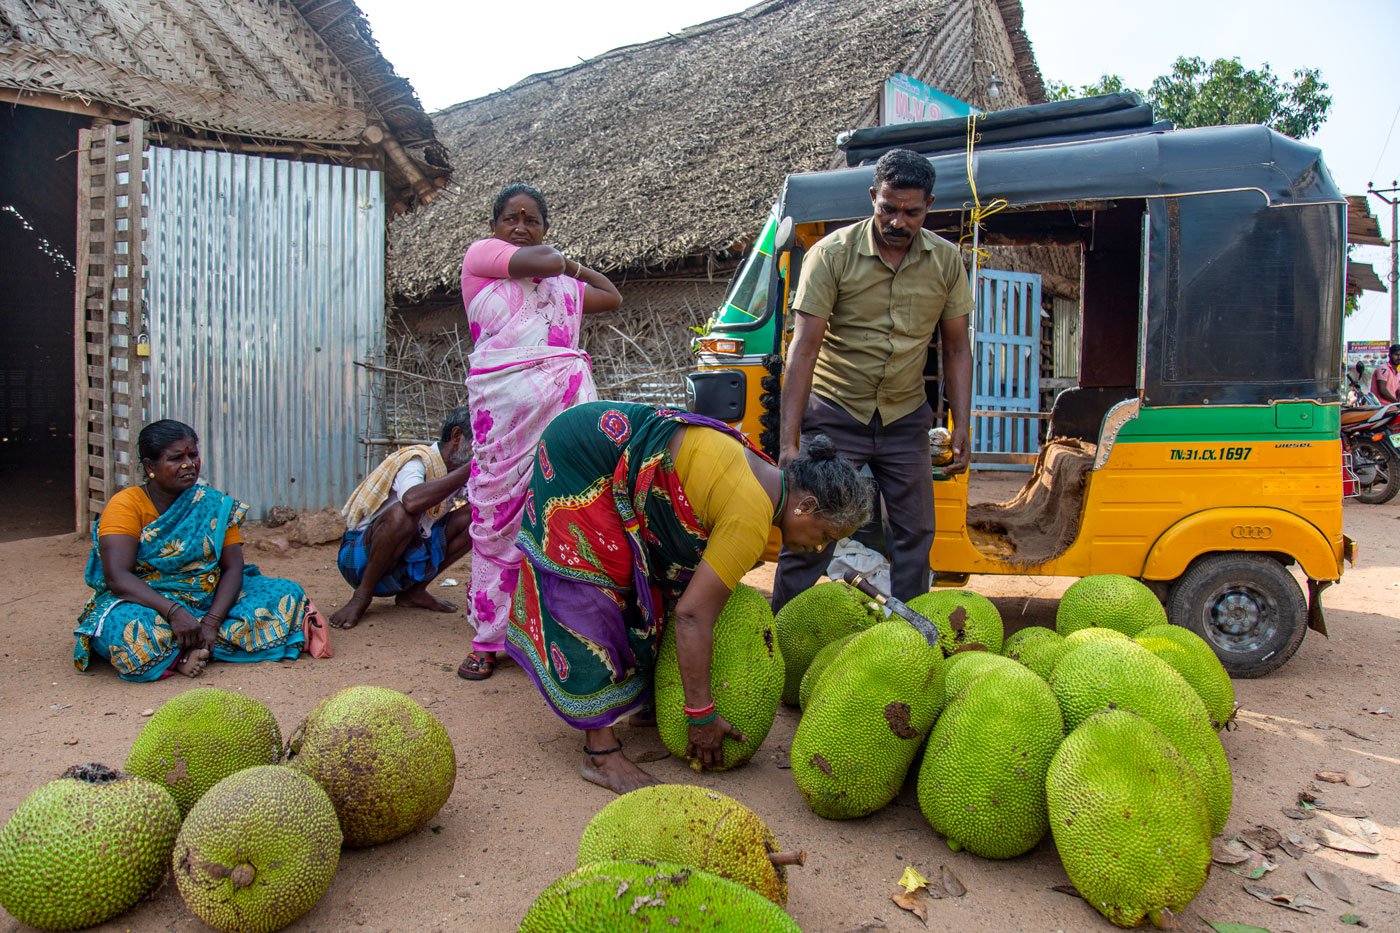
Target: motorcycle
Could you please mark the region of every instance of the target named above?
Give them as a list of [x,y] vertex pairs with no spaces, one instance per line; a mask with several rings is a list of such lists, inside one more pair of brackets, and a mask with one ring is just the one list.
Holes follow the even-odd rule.
[[1345,474],[1348,460],[1352,476],[1344,476],[1344,495],[1353,495],[1358,501],[1368,504],[1384,504],[1400,493],[1400,433],[1400,402],[1383,405],[1342,409],[1341,428]]

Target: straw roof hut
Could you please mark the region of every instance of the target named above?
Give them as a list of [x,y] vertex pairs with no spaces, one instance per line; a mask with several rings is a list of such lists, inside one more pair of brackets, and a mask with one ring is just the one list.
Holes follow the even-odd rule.
[[81,0],[0,0],[0,101],[119,122],[141,117],[150,122],[146,138],[174,148],[199,147],[320,159],[383,169],[397,210],[431,200],[450,171],[446,153],[411,87],[381,55],[362,12],[349,0],[124,0],[118,4]]
[[[492,196],[503,184],[522,179],[539,186],[550,200],[552,244],[619,280],[632,314],[649,304],[715,306],[723,290],[715,275],[731,265],[756,234],[787,173],[840,165],[833,141],[840,131],[876,123],[881,84],[894,72],[903,72],[987,110],[1043,101],[1042,81],[1023,28],[1020,0],[766,0],[747,9],[643,44],[618,49],[571,67],[532,76],[506,89],[434,114],[437,131],[459,172],[433,205],[391,224],[388,278],[398,305],[456,301],[461,258],[469,242],[483,234]],[[987,93],[995,75],[1000,95]]]

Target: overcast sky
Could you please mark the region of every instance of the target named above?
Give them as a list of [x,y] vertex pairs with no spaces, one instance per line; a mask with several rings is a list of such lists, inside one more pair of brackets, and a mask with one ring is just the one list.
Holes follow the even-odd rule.
[[[1089,83],[1105,73],[1120,73],[1131,86],[1144,88],[1181,54],[1208,58],[1237,56],[1253,68],[1266,61],[1287,78],[1295,68],[1320,68],[1335,100],[1328,121],[1311,141],[1320,146],[1336,180],[1346,193],[1363,193],[1368,180],[1382,185],[1400,175],[1400,131],[1386,139],[1400,110],[1400,3],[1395,0],[1180,0],[1167,4],[1139,0],[1024,0],[1027,31],[1043,76],[1073,84]],[[535,0],[527,5],[447,2],[440,0],[359,0],[389,61],[412,82],[430,112],[504,88],[533,73],[563,67],[622,45],[650,40],[691,25],[741,10],[751,4],[740,0],[694,0],[673,6],[651,0],[598,0],[591,4],[553,0]],[[1368,293],[1347,327],[1348,339],[1385,339],[1389,331],[1389,295]],[[1374,264],[1383,281],[1388,272],[1388,249],[1359,249],[1357,258]],[[1390,230],[1389,208],[1377,202],[1385,232]]]

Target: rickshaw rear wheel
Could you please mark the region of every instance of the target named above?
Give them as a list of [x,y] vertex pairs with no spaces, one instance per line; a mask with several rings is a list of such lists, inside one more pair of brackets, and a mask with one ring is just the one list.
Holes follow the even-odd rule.
[[1252,678],[1264,676],[1286,663],[1299,648],[1307,629],[1307,605],[1300,585],[1280,562],[1270,557],[1240,551],[1206,555],[1197,559],[1172,586],[1166,609],[1170,621],[1196,633],[1210,645],[1231,677]]

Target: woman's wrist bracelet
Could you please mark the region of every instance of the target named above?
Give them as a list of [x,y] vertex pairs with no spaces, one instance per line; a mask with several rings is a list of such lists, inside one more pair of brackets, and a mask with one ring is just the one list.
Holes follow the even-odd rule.
[[687,711],[686,717],[688,725],[693,726],[701,726],[706,725],[714,721],[717,717],[717,712],[712,706],[708,714],[699,717],[693,716]]
[[687,706],[683,707],[683,711],[689,723],[693,725],[702,725],[712,720],[716,713],[716,706],[713,700],[703,707],[693,708]]

